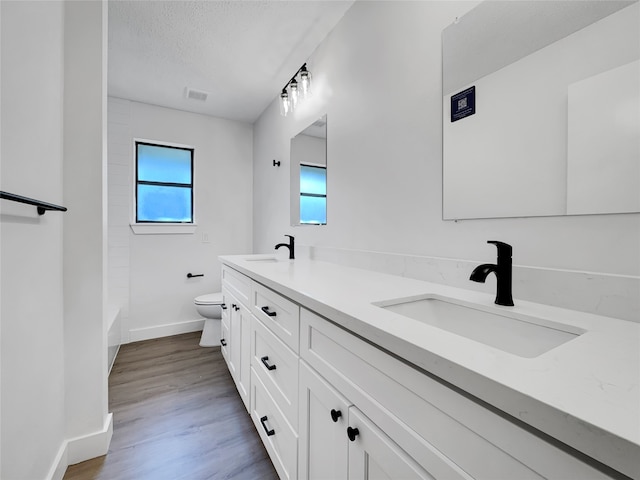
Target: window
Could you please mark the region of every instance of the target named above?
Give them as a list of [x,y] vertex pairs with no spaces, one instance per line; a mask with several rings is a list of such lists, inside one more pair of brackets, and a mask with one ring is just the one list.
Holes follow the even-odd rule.
[[300,224],[309,224],[326,225],[326,167],[301,164],[300,167]]
[[136,141],[136,223],[193,223],[193,158],[194,150],[190,148],[148,143]]

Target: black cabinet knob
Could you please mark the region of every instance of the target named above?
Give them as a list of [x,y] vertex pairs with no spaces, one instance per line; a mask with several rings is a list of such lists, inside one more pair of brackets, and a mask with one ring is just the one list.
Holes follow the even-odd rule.
[[340,410],[332,409],[330,412],[333,422],[337,422],[338,420],[342,415],[341,411]]
[[359,431],[358,428],[347,427],[347,435],[350,441],[355,441],[356,437],[359,435]]

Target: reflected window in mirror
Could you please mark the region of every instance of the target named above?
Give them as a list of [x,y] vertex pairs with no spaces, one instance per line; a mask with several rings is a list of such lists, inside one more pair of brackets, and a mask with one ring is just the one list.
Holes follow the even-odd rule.
[[327,116],[323,115],[304,128],[290,140],[290,218],[292,226],[326,225],[327,221]]
[[326,224],[326,166],[309,165],[301,164],[300,167],[300,224],[305,224],[322,225]]

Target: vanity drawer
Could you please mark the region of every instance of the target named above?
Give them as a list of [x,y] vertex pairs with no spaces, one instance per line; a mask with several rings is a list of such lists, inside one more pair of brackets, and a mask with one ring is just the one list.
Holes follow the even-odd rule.
[[256,282],[253,282],[251,309],[256,318],[260,320],[282,341],[297,354],[299,350],[299,314],[300,310],[299,306],[281,295]]
[[243,274],[224,265],[223,264],[221,272],[221,277],[223,288],[225,288],[239,301],[248,306],[250,305],[251,279]]
[[278,474],[281,480],[292,480],[297,478],[297,457],[298,437],[274,402],[252,366],[251,373],[251,416],[256,428]]
[[257,318],[252,317],[251,341],[251,365],[293,428],[297,431],[298,415],[298,356],[277,337]]
[[356,337],[306,309],[302,309],[300,356],[385,432],[396,432],[395,442],[428,471],[439,465],[444,465],[477,479],[567,479],[571,478],[598,479],[610,478],[570,454],[519,426],[506,417],[486,408],[472,399]]

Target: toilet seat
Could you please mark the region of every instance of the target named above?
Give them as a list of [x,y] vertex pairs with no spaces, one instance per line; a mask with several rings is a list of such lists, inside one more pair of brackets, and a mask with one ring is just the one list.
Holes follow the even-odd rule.
[[221,292],[217,292],[215,293],[207,294],[196,297],[194,301],[195,305],[219,305],[223,303],[223,298]]

